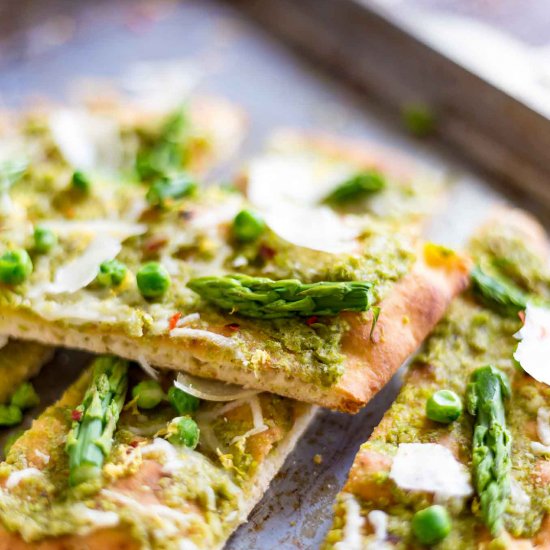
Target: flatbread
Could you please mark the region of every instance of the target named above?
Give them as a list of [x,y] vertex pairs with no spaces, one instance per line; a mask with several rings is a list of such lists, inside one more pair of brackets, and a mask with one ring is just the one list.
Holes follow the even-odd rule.
[[[67,461],[63,443],[70,425],[70,411],[80,402],[89,377],[87,373],[64,394],[59,402],[50,407],[14,445],[1,469],[0,510],[0,549],[31,549],[85,548],[103,550],[146,548],[221,548],[234,529],[244,521],[265,490],[315,413],[315,407],[272,396],[252,396],[260,404],[268,430],[243,439],[243,444],[227,445],[220,439],[218,449],[208,448],[206,432],[212,430],[230,430],[230,436],[243,435],[252,425],[247,402],[208,404],[203,401],[195,415],[201,429],[201,444],[197,450],[172,447],[178,458],[167,467],[167,456],[145,453],[153,442],[152,436],[137,435],[145,424],[139,417],[127,411],[119,420],[110,462],[105,467],[101,490],[93,489],[83,497],[67,489]],[[36,499],[33,512],[26,509],[27,492],[36,490],[35,481],[49,496],[46,500]],[[34,480],[19,473],[33,467]],[[241,452],[249,453],[255,460],[251,464]],[[217,417],[215,412],[225,408],[226,412]],[[135,433],[135,439],[128,442],[128,434]],[[52,536],[52,530],[58,530],[58,536]],[[55,480],[56,488],[48,484]],[[97,511],[95,516],[86,510]]]
[[[65,183],[57,183],[54,190],[13,187],[12,200],[22,206],[20,214],[28,222],[44,225],[59,233],[60,243],[51,254],[37,258],[37,267],[26,284],[1,290],[0,330],[11,336],[120,356],[274,393],[353,413],[366,403],[388,380],[437,322],[454,296],[465,287],[469,262],[453,252],[430,245],[426,248],[418,239],[419,228],[434,205],[433,193],[427,191],[423,179],[403,169],[398,156],[388,174],[386,188],[368,200],[342,209],[321,208],[336,230],[355,236],[334,243],[338,250],[324,251],[324,244],[295,244],[296,227],[283,237],[270,226],[257,242],[240,246],[231,235],[231,222],[241,208],[258,208],[267,219],[283,215],[285,209],[299,208],[300,220],[315,219],[320,210],[313,193],[318,182],[330,189],[338,179],[365,169],[381,170],[392,164],[387,155],[377,165],[368,143],[363,157],[357,153],[359,146],[305,137],[284,135],[266,155],[269,162],[283,163],[287,174],[293,175],[296,165],[311,176],[304,203],[289,206],[283,193],[272,211],[261,205],[267,189],[251,166],[246,180],[251,202],[231,190],[211,188],[159,208],[149,207],[144,197],[147,188],[97,180],[90,197],[71,200],[69,212],[57,207],[59,195],[66,197]],[[322,280],[365,280],[373,283],[380,314],[376,324],[373,319],[374,311],[311,319],[253,320],[217,310],[184,286],[191,276],[221,274],[231,271],[276,279],[297,278],[306,283]],[[97,265],[84,265],[90,248],[101,257],[103,246],[121,250],[116,257],[127,265],[130,273],[122,286],[112,290],[99,288],[92,282]],[[164,298],[154,301],[143,299],[137,288],[134,273],[149,259],[159,260],[171,272],[172,288]],[[92,275],[86,288],[74,287],[74,277],[67,281],[65,265],[77,263]],[[28,226],[20,223],[10,236],[10,246],[28,246]],[[170,327],[174,315],[181,317],[182,327]],[[289,190],[299,189],[302,182],[290,180]],[[49,193],[55,195],[49,208],[44,201]],[[260,173],[265,175],[265,158],[260,158]],[[109,210],[116,212],[118,220],[107,218]]]
[[[448,389],[457,393],[465,403],[465,390],[472,370],[490,363],[509,375],[513,396],[506,402],[507,424],[512,436],[511,494],[504,516],[505,530],[494,543],[507,548],[547,548],[550,537],[550,525],[546,504],[550,470],[548,456],[534,453],[532,443],[538,441],[536,413],[548,403],[548,386],[536,381],[516,365],[512,357],[518,342],[514,336],[522,324],[519,318],[498,313],[470,292],[459,298],[451,305],[448,313],[425,343],[423,351],[411,365],[405,377],[403,387],[395,402],[356,456],[345,485],[337,499],[333,529],[328,534],[323,549],[360,549],[376,543],[388,548],[415,546],[410,524],[413,513],[433,503],[444,503],[452,517],[452,531],[437,547],[443,549],[478,548],[491,542],[491,537],[477,512],[479,505],[477,497],[468,497],[457,506],[427,490],[407,491],[397,486],[390,475],[399,446],[403,444],[437,444],[448,450],[466,472],[470,472],[472,431],[472,419],[465,410],[459,420],[448,425],[433,422],[426,418],[425,401],[435,390]],[[476,262],[487,262],[498,259],[509,277],[524,290],[545,299],[550,295],[550,272],[548,268],[548,240],[541,226],[529,216],[517,210],[501,209],[473,238],[470,249]],[[380,511],[388,528],[380,530],[380,519],[371,521],[369,512]],[[429,476],[434,478],[453,475],[434,469]],[[536,266],[536,277],[529,270]],[[523,279],[527,272],[531,277]]]

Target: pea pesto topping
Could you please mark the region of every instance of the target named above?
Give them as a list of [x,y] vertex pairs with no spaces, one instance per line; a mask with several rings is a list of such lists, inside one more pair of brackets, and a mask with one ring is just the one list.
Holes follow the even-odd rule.
[[198,444],[200,436],[200,431],[196,422],[189,416],[175,417],[168,425],[167,430],[167,440],[173,444],[178,445],[183,445],[192,449],[196,448]]
[[33,239],[34,237],[34,244],[33,248],[37,253],[42,254],[46,254],[53,248],[57,245],[58,240],[56,234],[49,229],[41,226],[37,226],[34,230]]
[[146,198],[150,205],[155,206],[163,206],[167,201],[179,199],[186,197],[194,193],[197,188],[197,184],[187,175],[183,173],[170,178],[166,177],[159,179],[153,183],[146,194]]
[[143,409],[152,409],[159,405],[164,398],[164,393],[159,383],[154,380],[147,380],[139,383],[132,388],[132,396],[136,401],[138,408]]
[[241,242],[251,242],[257,240],[265,230],[265,223],[262,217],[257,213],[247,209],[243,209],[237,214],[233,221],[232,231],[236,239]]
[[14,426],[21,423],[23,417],[21,409],[13,404],[7,405],[0,405],[0,426]]
[[99,268],[99,272],[96,278],[97,283],[101,286],[108,287],[118,287],[124,280],[127,273],[127,269],[125,265],[117,260],[113,259],[100,264]]
[[78,170],[73,173],[71,180],[71,184],[74,189],[81,193],[89,193],[92,187],[92,183],[88,176],[84,173]]
[[189,394],[180,389],[175,386],[171,386],[168,392],[168,400],[172,406],[177,412],[180,415],[188,414],[197,410],[201,400]]
[[33,386],[31,382],[24,382],[18,387],[14,393],[11,398],[11,404],[23,410],[35,407],[40,403],[40,399],[36,391]]
[[430,396],[426,403],[426,416],[431,420],[441,423],[448,424],[458,419],[462,412],[462,403],[460,398],[455,392],[448,390],[439,390]]
[[27,252],[22,249],[17,249],[6,252],[0,256],[0,282],[9,285],[17,285],[22,283],[29,277],[33,270],[33,264]]
[[140,292],[145,298],[157,298],[161,297],[167,292],[171,285],[171,280],[168,272],[160,263],[152,261],[145,264],[138,270],[136,277],[137,285]]
[[382,190],[386,187],[386,180],[384,176],[376,170],[365,170],[354,175],[339,185],[326,196],[323,202],[336,205],[340,205],[361,199]]
[[342,311],[367,311],[373,304],[372,284],[365,282],[322,282],[306,284],[294,279],[280,280],[276,281],[269,279],[236,274],[231,274],[224,276],[214,276],[192,279],[187,285],[204,299],[213,303],[222,309],[250,317],[270,319],[300,316],[335,315]]
[[440,505],[433,505],[415,513],[412,520],[412,531],[417,540],[424,545],[433,545],[443,540],[449,535],[452,526],[450,517],[446,509]]
[[467,407],[470,414],[476,418],[473,438],[472,461],[474,483],[480,502],[481,516],[493,536],[497,536],[503,528],[502,516],[505,511],[510,490],[509,472],[511,465],[511,435],[506,427],[504,402],[511,394],[510,385],[506,374],[492,366],[486,366],[477,369],[473,372],[467,387]]

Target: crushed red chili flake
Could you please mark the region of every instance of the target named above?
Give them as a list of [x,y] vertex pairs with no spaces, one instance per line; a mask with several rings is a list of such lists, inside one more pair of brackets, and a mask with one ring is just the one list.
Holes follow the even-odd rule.
[[312,316],[308,318],[307,317],[306,323],[309,327],[310,326],[318,321],[319,317],[317,316]]
[[273,258],[276,254],[276,251],[272,248],[266,245],[262,244],[259,249],[259,254],[261,258],[265,260],[269,260]]
[[139,442],[136,440],[134,440],[129,443],[129,444],[131,447],[135,448],[138,446]]
[[240,327],[241,326],[237,323],[231,323],[226,325],[225,324],[225,329],[226,328],[232,331],[238,331]]
[[82,418],[82,411],[75,409],[71,411],[71,417],[73,421],[80,421]]
[[144,243],[144,247],[147,252],[154,252],[158,250],[167,244],[168,240],[167,236],[154,236],[149,239]]
[[525,323],[525,311],[519,311],[518,314],[518,316],[522,323]]
[[174,330],[172,329],[176,328],[178,322],[182,316],[183,315],[179,312],[176,312],[169,320],[169,331]]

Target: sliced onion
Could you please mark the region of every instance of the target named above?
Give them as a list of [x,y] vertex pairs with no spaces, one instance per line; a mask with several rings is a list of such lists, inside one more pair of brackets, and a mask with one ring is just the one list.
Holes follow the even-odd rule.
[[187,373],[180,372],[174,382],[176,387],[195,397],[209,401],[215,401],[220,402],[236,400],[254,396],[260,392],[257,390],[247,389],[237,385],[224,383],[217,380],[196,377]]

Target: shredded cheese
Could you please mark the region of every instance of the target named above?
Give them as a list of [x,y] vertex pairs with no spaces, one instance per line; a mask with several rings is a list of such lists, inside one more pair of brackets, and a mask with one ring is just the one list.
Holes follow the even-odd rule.
[[49,117],[49,127],[54,141],[67,162],[76,168],[84,170],[92,170],[100,168],[107,168],[116,169],[120,164],[122,156],[122,149],[118,127],[115,121],[106,117],[95,116],[85,110],[67,109],[57,109]]
[[189,394],[201,399],[209,401],[231,401],[252,396],[257,394],[258,390],[247,389],[240,386],[225,383],[217,380],[200,378],[182,372],[178,374],[177,378],[174,382],[175,386]]
[[394,458],[389,477],[402,489],[413,491],[424,491],[432,493],[437,497],[443,499],[454,497],[466,497],[472,495],[472,489],[469,472],[463,464],[457,461],[449,449],[439,444],[429,443],[404,443],[399,445],[397,453]]
[[374,530],[374,536],[376,541],[384,541],[387,537],[387,533],[388,517],[386,513],[380,510],[373,510],[368,513],[367,518],[372,526]]
[[37,449],[36,448],[34,452],[36,456],[42,460],[45,465],[47,465],[48,464],[50,460],[50,456],[44,453]]
[[361,515],[361,509],[359,504],[352,494],[346,493],[341,497],[344,499],[346,513],[344,529],[343,530],[343,539],[334,545],[334,550],[360,550],[363,548],[362,539],[362,531],[364,523],[364,519]]
[[265,424],[260,403],[257,395],[255,395],[246,400],[249,405],[252,413],[253,421],[253,428],[240,435],[236,436],[230,441],[230,446],[238,442],[246,439],[252,436],[263,432],[269,429],[267,425]]
[[51,294],[68,293],[73,293],[90,284],[95,278],[99,271],[99,267],[101,263],[115,258],[122,248],[121,243],[118,239],[111,237],[104,236],[95,238],[80,256],[68,262],[59,268],[55,274],[53,283],[48,284],[43,287],[43,291]]
[[74,517],[75,521],[79,522],[83,521],[90,525],[82,529],[79,529],[79,534],[86,534],[95,529],[102,528],[113,527],[118,525],[120,520],[116,512],[91,509],[82,503],[76,503],[71,508],[71,512]]
[[11,489],[18,485],[21,481],[30,477],[42,477],[43,473],[36,468],[30,467],[24,469],[15,471],[10,474],[6,482],[6,488]]
[[550,366],[547,359],[550,355],[550,310],[546,308],[535,306],[529,303],[526,308],[524,325],[516,335],[520,342],[515,352],[514,357],[525,371],[537,381],[550,385]]
[[143,354],[141,354],[138,358],[138,363],[145,373],[152,378],[152,379],[157,380],[159,379],[159,375],[157,370],[150,365]]

